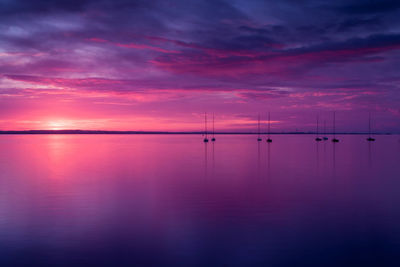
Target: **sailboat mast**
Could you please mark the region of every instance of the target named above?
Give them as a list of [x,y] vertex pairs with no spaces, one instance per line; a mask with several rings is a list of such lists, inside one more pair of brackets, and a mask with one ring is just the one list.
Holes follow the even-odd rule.
[[368,130],[369,128],[368,133],[369,131],[369,137],[371,137],[371,112],[369,112],[369,123],[368,128],[369,126]]
[[317,129],[316,134],[317,132],[317,139],[319,135],[319,117],[317,114]]
[[207,139],[207,114],[205,111],[205,136]]
[[334,110],[333,117],[333,135],[335,139],[335,112]]
[[258,138],[260,138],[260,114],[258,114]]
[[270,138],[270,112],[268,112],[268,138]]
[[213,114],[213,121],[212,128],[213,126],[212,130],[212,134],[214,135],[212,135],[214,139],[215,126],[214,128],[214,112]]

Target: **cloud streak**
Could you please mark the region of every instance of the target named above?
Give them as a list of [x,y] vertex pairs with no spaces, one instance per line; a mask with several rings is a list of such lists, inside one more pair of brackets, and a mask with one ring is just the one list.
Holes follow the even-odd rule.
[[[330,3],[320,0],[284,1],[185,1],[181,0],[167,1],[88,0],[78,1],[0,1],[0,109],[3,118],[0,128],[10,128],[5,124],[13,120],[42,121],[48,111],[65,118],[71,116],[70,120],[103,119],[137,116],[167,118],[178,126],[180,121],[197,120],[196,115],[209,109],[234,122],[240,115],[249,118],[268,109],[275,113],[283,130],[291,130],[298,121],[304,121],[304,125],[311,125],[309,117],[336,109],[339,114],[362,117],[371,110],[380,118],[382,131],[400,131],[399,118],[399,77],[396,70],[400,68],[400,6],[397,1],[337,1]],[[362,130],[366,126],[350,122],[341,126],[350,131]],[[39,110],[36,115],[23,119],[18,114],[27,114],[29,106]],[[121,128],[131,129],[129,122]],[[253,124],[249,121],[238,128]]]

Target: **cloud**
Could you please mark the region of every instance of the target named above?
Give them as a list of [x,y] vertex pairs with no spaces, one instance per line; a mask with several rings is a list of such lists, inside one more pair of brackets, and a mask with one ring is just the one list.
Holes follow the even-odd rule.
[[372,14],[389,13],[394,12],[400,9],[400,5],[399,1],[393,0],[383,0],[379,1],[369,0],[362,0],[364,1],[359,1],[347,4],[343,6],[337,8],[339,11],[350,14]]
[[330,63],[374,62],[384,60],[384,58],[375,56],[390,51],[400,49],[400,35],[396,34],[389,34],[385,35],[374,35],[363,38],[355,38],[339,42],[333,42],[290,49],[280,49],[272,51],[267,50],[263,52],[253,51],[251,46],[246,50],[237,50],[235,54],[228,50],[216,50],[196,49],[176,55],[161,55],[152,62],[158,66],[167,70],[182,73],[188,72],[212,76],[225,75],[232,76],[265,73],[273,74],[279,77],[283,75],[290,79],[293,75],[297,77],[295,72],[304,74],[302,70],[309,71],[313,68],[318,68]]
[[210,0],[134,1],[124,0],[36,1],[20,0],[10,1],[0,0],[0,101],[5,101],[0,109],[5,114],[13,114],[12,96],[22,103],[17,108],[23,108],[23,102],[50,95],[54,101],[70,97],[83,103],[88,98],[96,98],[96,105],[120,106],[128,108],[128,104],[147,103],[139,107],[145,112],[176,109],[176,115],[189,108],[196,112],[211,108],[227,113],[241,109],[245,113],[263,108],[267,103],[277,110],[284,107],[296,113],[317,107],[342,107],[364,110],[368,105],[395,110],[399,95],[397,71],[400,67],[399,3],[390,0],[376,1],[341,0],[330,2],[321,0],[243,1]]

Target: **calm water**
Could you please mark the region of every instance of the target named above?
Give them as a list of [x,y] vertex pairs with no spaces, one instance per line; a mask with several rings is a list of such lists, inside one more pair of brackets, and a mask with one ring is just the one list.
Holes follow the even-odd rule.
[[244,135],[230,136],[217,136],[216,143],[203,144],[201,136],[191,135],[24,135],[18,136],[0,136],[0,266],[330,266],[400,266],[400,136],[377,136],[376,143],[367,143],[364,136],[339,136],[341,142],[335,145],[330,141],[315,143],[314,136],[274,135],[272,144],[258,143],[255,136]]

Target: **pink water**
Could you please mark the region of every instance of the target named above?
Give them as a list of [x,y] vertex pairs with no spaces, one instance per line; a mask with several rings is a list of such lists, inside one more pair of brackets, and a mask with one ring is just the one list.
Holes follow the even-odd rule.
[[353,135],[339,136],[340,142],[334,145],[331,141],[315,142],[312,135],[272,135],[273,143],[257,142],[255,135],[216,135],[217,141],[204,144],[201,136],[193,135],[2,135],[0,141],[0,266],[399,266],[398,254],[400,247],[400,136],[377,136],[375,143],[368,143],[365,136]]

